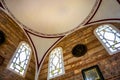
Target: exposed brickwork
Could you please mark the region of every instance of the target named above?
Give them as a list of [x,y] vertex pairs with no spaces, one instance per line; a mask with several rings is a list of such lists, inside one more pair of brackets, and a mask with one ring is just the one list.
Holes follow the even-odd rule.
[[12,57],[16,49],[21,41],[26,41],[28,44],[29,42],[27,38],[21,28],[2,11],[0,9],[0,30],[2,30],[5,34],[5,38],[6,38],[5,42],[1,45],[0,46],[0,55],[4,57],[5,59],[4,63],[1,65],[0,66],[0,80],[34,80],[35,72],[35,62],[33,54],[32,55],[32,56],[29,67],[26,74],[25,78],[21,77],[22,76],[16,75],[16,74],[12,72],[7,69],[7,65]]
[[[59,46],[63,48],[64,61],[65,69],[65,74],[56,78],[52,79],[53,80],[83,80],[81,72],[82,69],[87,68],[89,67],[97,64],[100,68],[105,79],[108,80],[120,80],[120,52],[114,55],[110,56],[105,49],[98,40],[93,33],[94,29],[100,25],[102,24],[98,24],[96,25],[92,25],[85,28],[83,28],[69,35],[65,38],[59,43],[54,47],[59,47]],[[72,56],[71,52],[73,47],[77,44],[79,44],[80,43],[84,44],[86,45],[88,49],[87,53],[83,56],[78,58]],[[48,55],[45,60],[41,69],[40,75],[39,76],[39,80],[45,80],[47,79],[48,63],[49,55]],[[116,26],[118,28],[120,28],[120,24],[116,23],[110,23]]]

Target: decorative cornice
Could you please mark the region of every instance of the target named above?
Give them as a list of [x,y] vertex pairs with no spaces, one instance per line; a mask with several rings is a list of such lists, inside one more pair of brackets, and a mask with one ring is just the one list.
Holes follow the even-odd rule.
[[103,19],[91,22],[90,22],[86,25],[90,24],[88,25],[95,24],[105,22],[110,22],[119,21],[120,23],[120,18],[110,18],[108,19]]
[[94,7],[91,13],[89,14],[91,14],[88,19],[87,19],[85,24],[83,25],[87,25],[94,16],[99,8],[102,2],[102,0],[98,0],[95,6],[97,7]]
[[[45,57],[52,47],[61,40],[64,36],[52,37],[48,37],[37,35],[31,32],[24,28],[24,30],[26,33],[31,43],[35,54],[37,67],[37,71],[38,71]],[[45,52],[41,60],[40,59],[40,63],[38,59],[38,54],[33,41],[32,40],[29,34],[31,34],[38,37],[45,38],[59,38],[49,49]]]
[[[87,26],[88,25],[97,24],[98,23],[107,22],[120,21],[120,18],[113,18],[103,19],[95,21],[90,22],[97,12],[102,2],[102,0],[100,0],[100,2],[97,8],[94,13],[85,25]],[[120,0],[116,0],[119,4],[120,4]]]
[[102,0],[99,0],[98,4],[94,12],[90,17],[86,23],[85,24],[85,25],[89,24],[90,20],[94,17],[98,10],[102,2]]
[[71,33],[79,29],[81,25],[83,25],[87,23],[90,19],[91,17],[95,12],[99,5],[102,0],[96,0],[96,1],[90,13],[89,14],[82,23],[78,24],[80,25],[75,28],[69,31],[61,33],[55,34],[47,34],[41,33],[31,29],[23,24],[18,20],[17,20],[8,8],[5,2],[5,0],[2,0],[2,4],[3,3],[5,8],[14,19],[14,20],[22,26],[28,31],[37,35],[43,36],[46,37],[54,37],[63,36]]

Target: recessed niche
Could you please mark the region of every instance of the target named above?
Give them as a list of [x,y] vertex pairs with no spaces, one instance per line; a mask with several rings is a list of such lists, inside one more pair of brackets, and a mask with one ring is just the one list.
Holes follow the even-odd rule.
[[2,44],[5,40],[5,36],[4,32],[0,30],[0,44]]

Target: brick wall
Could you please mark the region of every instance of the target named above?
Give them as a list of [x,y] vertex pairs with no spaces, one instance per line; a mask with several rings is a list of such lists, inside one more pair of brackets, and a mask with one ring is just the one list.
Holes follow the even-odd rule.
[[[78,30],[64,38],[61,42],[56,45],[53,49],[56,47],[60,47],[59,46],[63,48],[64,65],[65,67],[65,74],[56,78],[52,79],[53,80],[83,80],[82,74],[81,71],[82,70],[86,68],[90,67],[97,64],[99,67],[103,75],[106,80],[120,80],[120,52],[114,55],[110,56],[108,53],[101,44],[98,40],[93,33],[94,29],[100,25],[102,24],[95,24],[97,25],[92,25]],[[71,54],[72,48],[77,44],[81,44],[79,43],[84,44],[87,46],[88,50],[86,54],[84,56],[76,58],[77,57],[73,57],[72,52]],[[48,63],[49,55],[49,53],[47,57],[46,57],[40,72],[39,79],[40,80],[47,80]],[[118,23],[109,23],[114,25],[118,28],[120,28],[120,24]]]
[[18,46],[21,41],[26,41],[28,44],[29,42],[27,38],[21,28],[9,17],[2,11],[0,9],[0,30],[2,30],[5,34],[5,38],[6,38],[5,42],[1,45],[0,46],[0,55],[5,58],[5,60],[1,66],[0,64],[0,80],[34,80],[35,74],[35,62],[33,53],[32,56],[29,67],[26,74],[25,78],[21,77],[22,76],[17,75],[14,73],[10,71],[6,68],[8,63],[9,63],[9,62]]

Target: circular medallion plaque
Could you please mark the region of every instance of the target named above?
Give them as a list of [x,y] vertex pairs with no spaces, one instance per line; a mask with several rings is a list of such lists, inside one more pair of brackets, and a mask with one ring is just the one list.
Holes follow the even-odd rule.
[[73,47],[72,52],[73,56],[78,57],[83,56],[87,51],[87,47],[83,44],[77,44],[77,45]]

